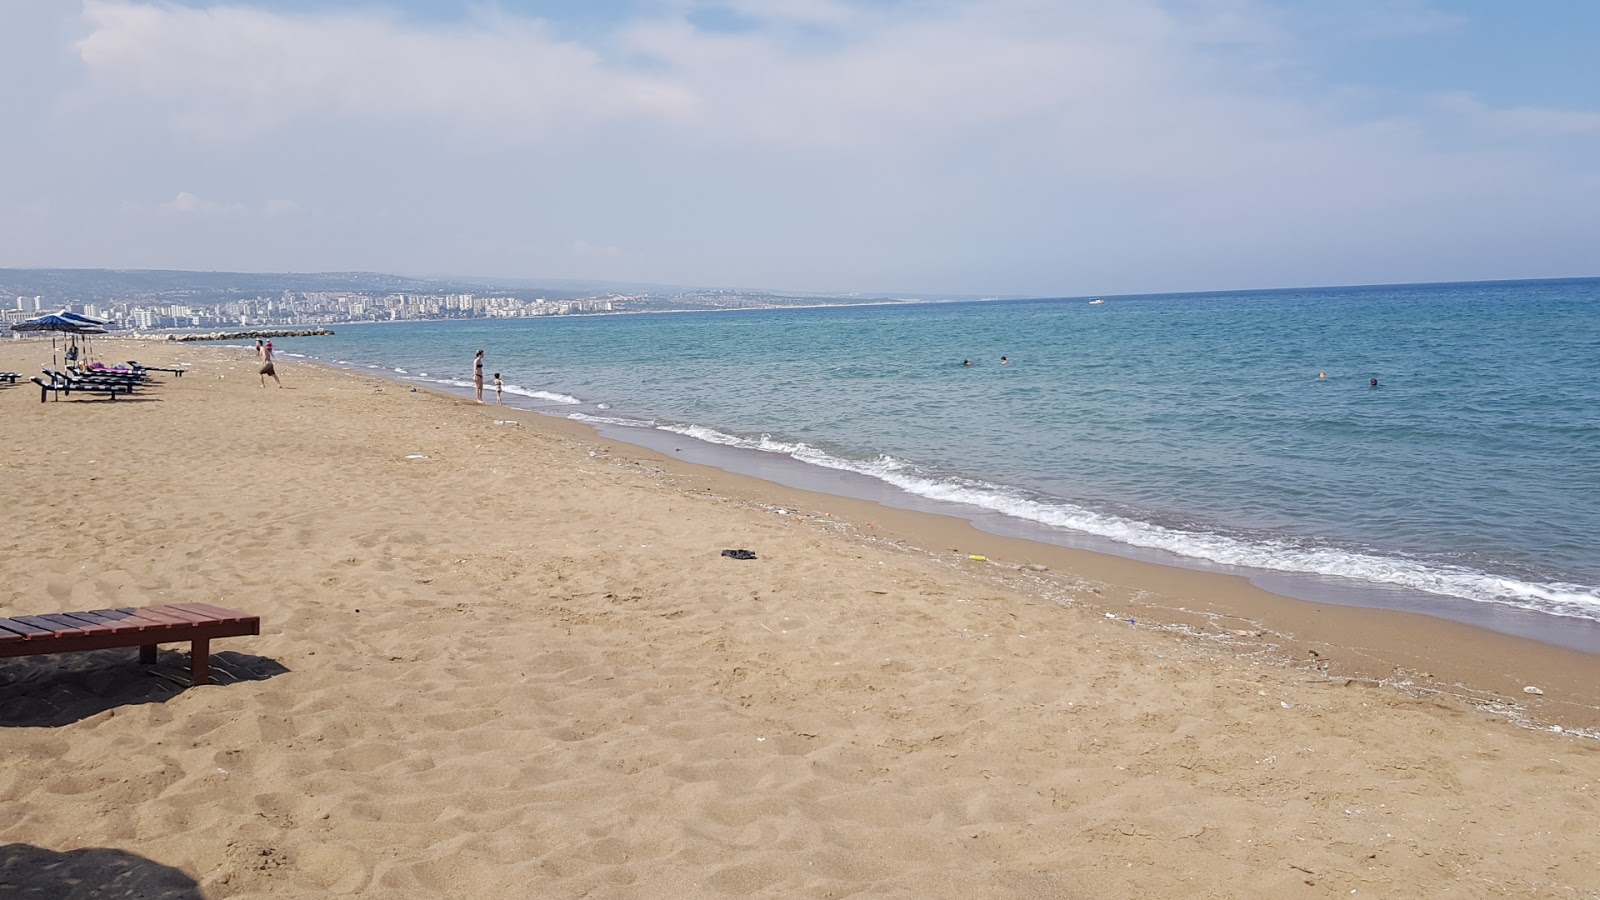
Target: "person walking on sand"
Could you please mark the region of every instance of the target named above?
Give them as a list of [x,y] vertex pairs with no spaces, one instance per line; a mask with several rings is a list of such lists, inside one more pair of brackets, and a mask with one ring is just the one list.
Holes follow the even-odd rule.
[[497,403],[503,404],[502,394],[503,384],[500,373],[497,372],[493,374],[493,387],[495,392]]
[[476,401],[481,404],[483,400],[484,374],[484,350],[480,348],[476,352],[473,363],[473,378]]
[[282,387],[281,380],[275,371],[275,366],[272,357],[272,344],[268,340],[264,345],[259,338],[257,344],[257,355],[262,364],[259,370],[260,382],[261,386],[265,388],[265,378],[270,375],[280,389]]

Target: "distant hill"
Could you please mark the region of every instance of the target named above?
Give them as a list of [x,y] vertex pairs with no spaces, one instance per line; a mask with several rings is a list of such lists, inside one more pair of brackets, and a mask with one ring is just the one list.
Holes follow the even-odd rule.
[[46,307],[73,302],[104,302],[149,299],[209,303],[288,292],[348,291],[369,294],[400,293],[478,293],[501,290],[519,295],[537,293],[556,299],[580,296],[583,292],[567,288],[535,289],[532,282],[511,286],[466,279],[452,280],[421,279],[373,272],[281,273],[206,272],[174,270],[65,269],[0,269],[0,298],[43,296]]

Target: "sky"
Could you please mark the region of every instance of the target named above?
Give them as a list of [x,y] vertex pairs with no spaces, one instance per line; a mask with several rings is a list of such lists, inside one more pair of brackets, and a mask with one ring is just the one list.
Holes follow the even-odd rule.
[[1045,296],[1600,275],[1600,3],[1396,0],[506,0],[163,0],[0,0],[0,267],[166,268],[227,271],[376,271],[424,277],[548,278],[831,293]]

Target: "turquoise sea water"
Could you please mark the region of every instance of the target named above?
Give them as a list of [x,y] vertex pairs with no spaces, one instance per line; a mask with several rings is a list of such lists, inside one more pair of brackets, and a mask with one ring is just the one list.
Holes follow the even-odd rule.
[[1594,635],[1600,603],[1600,279],[1349,288],[1069,299],[347,326],[334,337],[281,341],[281,351],[458,388],[468,386],[473,349],[485,347],[488,371],[501,371],[514,404],[595,422],[611,433],[784,458],[820,472],[851,472],[888,490],[969,515],[985,527],[1052,539],[1319,585],[1354,602],[1391,592],[1408,608],[1533,618]]

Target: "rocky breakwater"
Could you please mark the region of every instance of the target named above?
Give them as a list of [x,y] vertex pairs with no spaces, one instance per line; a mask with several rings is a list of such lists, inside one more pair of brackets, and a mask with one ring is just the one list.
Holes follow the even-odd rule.
[[335,334],[333,330],[321,327],[313,329],[294,329],[256,330],[225,332],[168,334],[165,340],[174,341],[205,341],[318,336]]

